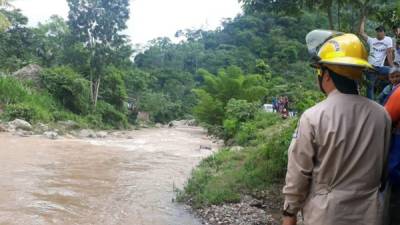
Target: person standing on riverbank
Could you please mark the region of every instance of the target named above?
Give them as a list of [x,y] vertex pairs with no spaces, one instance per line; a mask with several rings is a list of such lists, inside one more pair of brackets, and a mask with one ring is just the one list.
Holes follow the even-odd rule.
[[[382,204],[379,189],[384,174],[391,133],[391,121],[389,115],[382,106],[364,97],[358,95],[358,86],[356,80],[361,78],[363,70],[373,68],[366,60],[365,48],[356,35],[344,34],[323,42],[317,52],[313,66],[317,69],[319,83],[321,91],[327,95],[327,99],[309,109],[302,115],[288,152],[289,158],[286,179],[286,184],[283,190],[285,200],[283,214],[283,225],[297,225],[297,212],[302,211],[305,225],[381,225],[383,221],[382,210]],[[308,40],[314,38],[308,35]]]
[[[367,89],[367,98],[374,100],[375,98],[375,84],[378,78],[382,78],[387,79],[388,73],[389,75],[390,67],[394,67],[393,58],[393,40],[385,34],[385,30],[384,26],[379,26],[375,29],[377,37],[373,38],[367,35],[365,31],[365,27],[366,17],[364,16],[360,24],[360,29],[359,33],[369,45],[370,51],[368,61],[374,67],[377,72],[370,72],[366,74],[368,82]],[[387,59],[388,66],[385,66],[385,62]]]

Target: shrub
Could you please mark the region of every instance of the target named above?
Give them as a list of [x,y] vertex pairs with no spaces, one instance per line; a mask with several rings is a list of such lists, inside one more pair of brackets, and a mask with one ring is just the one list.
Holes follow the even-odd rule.
[[19,118],[19,119],[23,119],[29,122],[31,122],[35,120],[37,120],[38,115],[36,108],[29,105],[23,104],[17,104],[13,105],[8,105],[5,111],[5,117],[9,120],[13,120]]
[[39,105],[33,105],[29,103],[19,103],[17,104],[13,104],[6,107],[5,113],[4,117],[8,119],[9,120],[19,119],[23,119],[29,122],[38,122],[36,121],[48,122],[52,121],[54,119],[50,112],[44,108],[43,108]]
[[267,128],[273,125],[278,123],[282,123],[283,121],[279,116],[278,114],[259,111],[259,112],[255,114],[255,116],[254,120],[249,121],[241,124],[241,125],[238,129],[236,135],[235,133],[234,138],[237,144],[242,145],[247,145],[251,144],[251,141],[255,140],[257,137],[258,130],[266,129]]
[[224,140],[227,140],[231,138],[236,135],[238,128],[239,130],[239,121],[236,119],[226,119],[223,124],[224,134]]
[[241,100],[231,99],[227,104],[225,108],[225,118],[233,119],[233,118],[239,121],[240,122],[245,122],[254,118],[255,114],[259,111],[260,105],[261,104],[255,103],[251,103],[245,100]]
[[41,76],[44,87],[68,109],[73,112],[79,114],[87,114],[89,111],[91,105],[90,100],[90,95],[89,82],[80,75],[68,67],[54,67],[56,68],[47,69],[43,71]]
[[208,93],[204,90],[198,89],[199,90],[194,90],[199,100],[198,99],[198,104],[193,108],[193,112],[196,119],[201,122],[204,123],[211,125],[221,125],[221,123],[224,117],[224,114],[223,103],[218,100],[214,98]]
[[231,99],[225,108],[225,119],[223,123],[224,131],[224,139],[227,140],[233,138],[236,134],[244,122],[248,121],[253,119],[256,113],[261,110],[258,103],[250,103],[245,100],[241,100]]
[[103,122],[103,120],[102,115],[98,114],[90,114],[85,117],[85,121],[88,125],[89,127],[96,128],[100,128],[105,129],[109,128]]
[[272,184],[282,183],[284,179],[287,165],[287,151],[291,141],[296,124],[296,121],[286,121],[282,124],[275,125],[263,131],[259,136],[255,145],[247,156],[242,168],[240,177],[240,182],[249,190],[256,189],[260,190],[266,188]]
[[123,72],[114,67],[109,67],[106,71],[106,75],[103,80],[100,94],[103,100],[119,109],[123,109],[124,108],[124,104],[127,99],[127,91],[125,86],[125,82],[123,79]]
[[[96,113],[100,115],[101,115],[101,121],[105,124],[110,125],[114,128],[120,128],[120,129],[129,127],[128,126],[128,122],[127,117],[124,113],[118,111],[111,105],[105,102],[101,101],[99,101],[97,105]],[[91,118],[97,121],[98,117],[93,117]]]
[[14,104],[23,101],[23,100],[28,94],[28,90],[17,80],[13,78],[9,77],[0,77],[0,104],[8,105],[9,104]]
[[179,101],[177,102],[172,102],[169,97],[161,93],[156,93],[151,92],[147,93],[144,93],[140,101],[138,106],[141,111],[149,112],[152,121],[157,122],[163,123],[171,121],[171,120],[183,117],[182,110],[182,105]]

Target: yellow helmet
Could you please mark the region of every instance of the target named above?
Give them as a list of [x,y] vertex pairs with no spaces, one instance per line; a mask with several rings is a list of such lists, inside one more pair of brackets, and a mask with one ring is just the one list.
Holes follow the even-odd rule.
[[357,36],[353,34],[347,34],[330,31],[316,30],[309,33],[306,38],[307,43],[310,53],[313,54],[316,61],[312,66],[319,68],[324,66],[338,74],[356,80],[361,79],[364,70],[373,69],[372,65],[368,63],[367,59],[368,55],[365,47]]

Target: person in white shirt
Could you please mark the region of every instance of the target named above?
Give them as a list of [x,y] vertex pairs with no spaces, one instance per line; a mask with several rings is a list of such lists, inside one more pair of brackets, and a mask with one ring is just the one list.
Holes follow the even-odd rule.
[[[368,60],[370,64],[374,66],[379,76],[383,76],[387,77],[389,73],[390,68],[394,66],[393,57],[393,40],[385,35],[385,28],[382,26],[380,26],[375,29],[376,33],[376,38],[372,38],[365,33],[365,25],[366,17],[364,17],[361,22],[360,27],[360,34],[367,42],[369,46],[370,50]],[[367,73],[367,78],[369,82],[367,86],[367,97],[374,100],[375,83],[377,78],[375,74]],[[390,67],[384,65],[386,60],[386,58]]]

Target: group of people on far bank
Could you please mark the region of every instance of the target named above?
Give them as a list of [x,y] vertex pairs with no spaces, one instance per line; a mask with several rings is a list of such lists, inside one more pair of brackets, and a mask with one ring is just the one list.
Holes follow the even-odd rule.
[[273,111],[279,113],[282,117],[282,118],[286,119],[290,116],[289,113],[289,98],[286,96],[281,96],[279,97],[274,97],[272,101],[273,109]]
[[[305,111],[301,117],[288,152],[288,163],[285,186],[283,190],[285,201],[283,211],[283,225],[296,225],[298,218],[298,213],[302,211],[302,219],[305,225],[400,225],[400,66],[400,30],[398,26],[393,27],[394,38],[387,37],[383,26],[376,27],[376,37],[370,37],[364,32],[365,17],[360,26],[360,34],[369,46],[369,54],[359,37],[353,34],[336,33],[330,37],[320,36],[321,30],[310,32],[306,38],[309,50],[313,57],[312,66],[316,71],[320,88],[327,98],[313,107]],[[359,92],[364,76],[367,81],[367,97],[361,96]],[[381,93],[377,98],[374,93]]]

